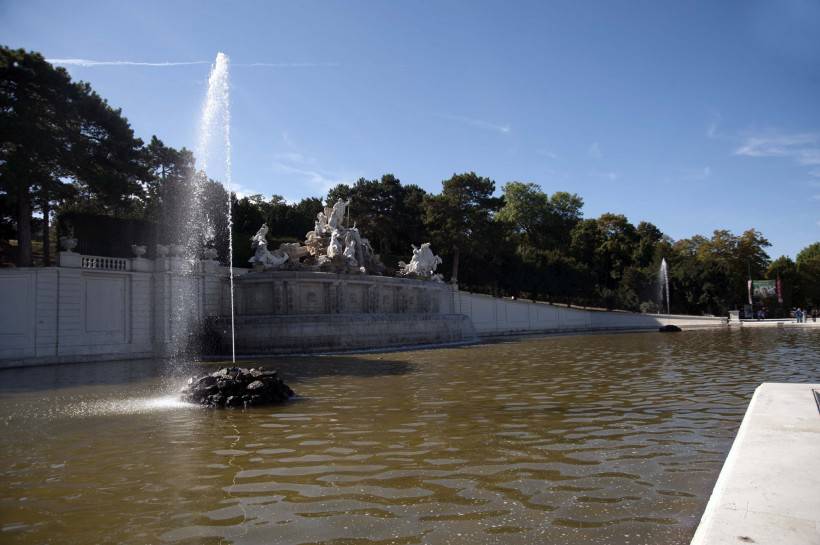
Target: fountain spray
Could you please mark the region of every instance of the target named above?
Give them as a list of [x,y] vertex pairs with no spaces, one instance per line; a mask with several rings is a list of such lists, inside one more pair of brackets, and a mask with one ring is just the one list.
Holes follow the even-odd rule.
[[[658,282],[659,304],[659,313],[663,308],[663,303],[665,299],[667,308],[667,314],[671,314],[671,309],[669,288],[667,261],[663,257],[658,273]],[[664,297],[664,291],[665,293],[665,298]]]
[[[198,139],[195,155],[199,163],[199,170],[206,173],[211,157],[212,147],[217,139],[222,138],[224,158],[224,183],[227,194],[227,214],[228,258],[230,285],[232,361],[235,362],[234,293],[232,227],[231,195],[232,183],[232,168],[231,157],[229,59],[224,53],[219,52],[209,74],[207,94],[203,104],[198,133]],[[208,177],[195,175],[192,184],[192,201],[186,213],[184,238],[186,247],[186,256],[193,261],[203,240],[197,226],[207,223],[203,200],[204,187]],[[186,323],[195,309],[190,308]],[[186,328],[191,324],[185,323]]]

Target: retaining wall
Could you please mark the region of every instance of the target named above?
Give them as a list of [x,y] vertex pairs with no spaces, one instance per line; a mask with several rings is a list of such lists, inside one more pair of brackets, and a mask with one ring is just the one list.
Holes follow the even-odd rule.
[[[448,343],[502,335],[581,331],[653,329],[673,323],[683,328],[721,326],[727,322],[724,318],[637,314],[576,309],[461,292],[446,284],[398,278],[296,271],[254,273],[235,269],[238,346],[241,352],[294,352],[393,347],[402,345]],[[227,269],[212,261],[188,262],[180,258],[130,259],[80,255],[72,252],[60,252],[60,267],[0,269],[0,367],[62,362],[166,356],[178,345],[188,329],[180,305],[193,308],[192,326],[217,323],[216,332],[224,331],[220,317],[230,316],[230,298]]]
[[[185,263],[181,258],[167,258],[154,260],[99,257],[62,252],[60,267],[0,269],[0,367],[65,362],[142,358],[165,355],[183,327],[177,307],[183,300],[194,308],[194,321],[204,321],[205,317],[218,315],[223,304],[222,281],[225,275],[216,262]],[[186,271],[192,266],[197,270],[193,275]]]
[[655,329],[665,325],[676,325],[684,329],[724,326],[727,322],[727,318],[678,315],[661,315],[577,309],[537,302],[515,300],[459,291],[455,295],[455,312],[469,316],[477,333],[480,337],[557,332]]

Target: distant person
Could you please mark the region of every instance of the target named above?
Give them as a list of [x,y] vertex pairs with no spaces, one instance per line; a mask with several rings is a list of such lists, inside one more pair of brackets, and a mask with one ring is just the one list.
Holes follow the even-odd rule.
[[798,323],[802,323],[803,314],[802,309],[798,307],[795,312],[795,316],[797,324]]
[[817,320],[818,311],[816,307],[812,309],[812,321],[814,322],[818,321]]

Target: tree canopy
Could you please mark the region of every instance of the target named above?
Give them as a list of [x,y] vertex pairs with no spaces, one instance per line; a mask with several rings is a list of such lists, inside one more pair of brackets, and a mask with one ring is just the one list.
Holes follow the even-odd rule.
[[48,223],[54,201],[74,196],[77,200],[93,201],[115,213],[124,213],[138,201],[148,174],[143,161],[142,141],[135,137],[127,120],[95,93],[86,82],[73,83],[64,69],[53,67],[38,53],[0,47],[0,189],[16,208],[18,251],[18,266],[31,265],[31,226],[33,209],[39,210],[45,223],[43,245],[48,252]]

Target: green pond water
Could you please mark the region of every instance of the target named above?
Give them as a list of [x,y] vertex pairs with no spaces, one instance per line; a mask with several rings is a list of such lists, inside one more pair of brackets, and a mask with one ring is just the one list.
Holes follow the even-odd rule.
[[0,451],[0,544],[187,544],[192,543],[283,544],[534,544],[684,544],[690,541],[754,389],[763,381],[807,382],[820,380],[820,331],[762,329],[751,331],[706,330],[671,334],[650,333],[551,337],[456,348],[350,356],[272,359],[262,363],[278,370],[301,397],[287,405],[249,410],[207,410],[178,403],[173,395],[183,378],[163,379],[165,363],[144,361],[69,365],[0,372],[0,415],[3,433]]

